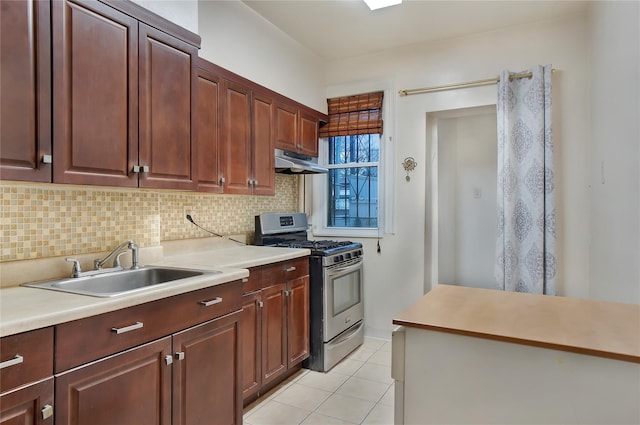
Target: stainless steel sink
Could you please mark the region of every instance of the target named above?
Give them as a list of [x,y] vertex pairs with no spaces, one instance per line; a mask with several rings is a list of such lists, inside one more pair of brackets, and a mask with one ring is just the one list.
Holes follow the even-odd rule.
[[144,267],[134,270],[125,270],[91,276],[80,277],[23,284],[23,286],[60,291],[99,297],[110,297],[140,291],[155,285],[166,284],[197,276],[219,274],[219,271],[204,271],[188,269],[156,267]]

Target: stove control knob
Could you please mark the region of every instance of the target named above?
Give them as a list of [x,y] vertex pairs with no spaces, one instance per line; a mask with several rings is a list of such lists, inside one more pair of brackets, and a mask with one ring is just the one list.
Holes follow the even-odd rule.
[[339,255],[338,257],[337,255],[338,260],[340,261],[344,261],[344,257],[343,255]]
[[346,259],[350,259],[351,257],[351,253],[346,253],[348,254],[345,254]]

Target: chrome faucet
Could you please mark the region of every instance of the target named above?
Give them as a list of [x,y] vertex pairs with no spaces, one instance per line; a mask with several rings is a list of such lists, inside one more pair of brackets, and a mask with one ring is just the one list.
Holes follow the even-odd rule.
[[[123,269],[120,262],[120,257],[127,252],[121,251],[126,248],[132,250],[132,264],[131,269],[139,269],[138,258],[138,246],[132,241],[128,241],[121,244],[111,252],[102,260],[98,259],[94,260],[95,270],[84,272],[81,269],[79,261],[74,258],[66,258],[66,262],[72,262],[73,266],[72,277],[76,278],[81,277],[107,273],[111,272],[122,271]],[[115,257],[112,267],[103,269],[102,266]]]
[[132,253],[132,264],[131,269],[138,269],[138,246],[131,240],[121,244],[117,247],[102,260],[98,259],[95,260],[94,263],[96,270],[102,269],[102,266],[109,261],[115,256],[113,264],[113,268],[121,268],[120,257],[126,252],[121,252],[124,248],[131,249]]

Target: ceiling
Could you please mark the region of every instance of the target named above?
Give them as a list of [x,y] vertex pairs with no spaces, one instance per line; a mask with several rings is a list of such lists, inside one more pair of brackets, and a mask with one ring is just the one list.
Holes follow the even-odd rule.
[[552,19],[564,15],[576,13],[585,9],[588,2],[575,0],[555,1],[526,0],[494,1],[457,1],[405,0],[401,5],[372,11],[360,0],[242,0],[245,4],[274,25],[325,60],[338,60],[411,44],[457,37],[511,26]]

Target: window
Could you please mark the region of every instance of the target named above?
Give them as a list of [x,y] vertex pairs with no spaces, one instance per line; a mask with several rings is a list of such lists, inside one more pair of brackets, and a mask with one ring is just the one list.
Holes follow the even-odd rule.
[[380,169],[382,130],[382,106],[383,92],[374,92],[359,95],[328,99],[329,123],[320,132],[321,137],[326,137],[323,159],[330,172],[324,177],[324,226],[325,230],[352,229],[368,229],[377,231],[381,224],[381,219],[379,215],[380,197],[379,173]]
[[328,196],[327,227],[333,227],[378,228],[378,175],[380,152],[380,134],[366,134],[360,135],[330,137],[328,141]]

